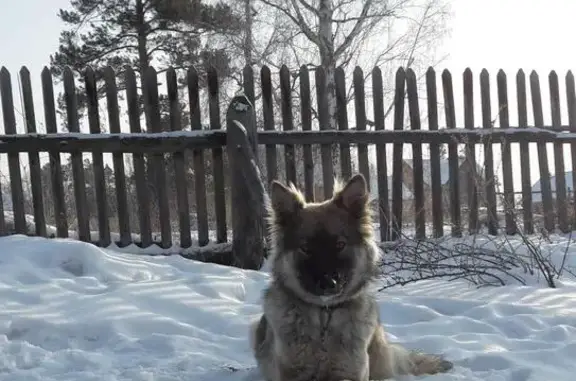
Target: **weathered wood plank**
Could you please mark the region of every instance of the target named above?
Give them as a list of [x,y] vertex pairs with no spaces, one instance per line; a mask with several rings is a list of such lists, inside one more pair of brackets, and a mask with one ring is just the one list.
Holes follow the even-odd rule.
[[[114,180],[117,206],[118,210],[118,222],[120,237],[119,242],[115,243],[120,247],[124,247],[129,245],[132,241],[128,205],[126,178],[126,174],[123,154],[116,151],[113,155]],[[120,111],[118,101],[118,92],[114,70],[109,66],[104,69],[103,74],[105,85],[106,99],[109,125],[110,133],[121,134],[120,119]]]
[[[546,142],[540,139],[537,143],[541,188],[541,197],[543,209],[545,229],[552,233],[555,227],[555,220],[551,188],[551,184],[547,152]],[[543,117],[541,93],[539,79],[537,72],[533,71],[530,76],[530,86],[531,90],[534,121],[535,127],[542,127],[544,123]]]
[[[402,233],[403,207],[403,161],[403,144],[399,142],[395,142],[393,146],[393,163],[392,186],[392,205],[391,228],[391,237],[393,241],[399,239]],[[401,67],[396,71],[395,86],[394,109],[394,132],[400,132],[403,128],[404,123],[405,93],[405,70]],[[386,131],[377,131],[383,133]]]
[[[503,179],[506,227],[506,234],[512,235],[517,233],[517,229],[515,212],[514,189],[512,166],[511,146],[509,141],[503,141],[502,145]],[[500,70],[497,75],[498,98],[499,108],[499,117],[500,127],[505,129],[509,127],[509,109],[508,98],[507,79],[504,71]]]
[[[265,145],[272,144],[280,145],[289,144],[339,144],[345,142],[352,144],[412,144],[416,143],[431,144],[464,144],[468,143],[482,144],[486,142],[505,139],[511,142],[533,142],[537,141],[570,143],[576,140],[576,134],[568,133],[559,133],[543,128],[514,128],[507,131],[500,129],[470,130],[460,129],[441,129],[437,131],[423,130],[403,130],[399,131],[387,130],[370,131],[338,130],[310,131],[258,131],[259,144]],[[170,153],[187,149],[222,147],[226,144],[226,130],[215,131],[188,131],[164,133],[109,134],[102,136],[79,133],[55,134],[22,134],[10,136],[0,136],[0,153],[17,152],[44,152],[54,150],[65,152],[81,151],[86,152],[100,151],[105,152],[139,152]]]
[[[8,153],[8,167],[9,171],[14,223],[14,231],[18,234],[27,234],[24,206],[25,201],[21,175],[19,154],[14,152]],[[0,71],[0,94],[2,101],[2,108],[4,127],[5,133],[9,135],[17,134],[11,80],[11,75],[5,67],[2,67]]]
[[[186,150],[173,153],[175,182],[178,211],[178,215],[180,239],[180,247],[187,248],[192,246],[190,211],[188,196],[188,177],[186,171],[186,165],[187,159]],[[168,98],[170,106],[170,127],[171,131],[182,131],[180,105],[178,95],[178,80],[175,70],[171,67],[166,72],[166,77]]]
[[[292,99],[290,77],[290,72],[287,66],[283,65],[280,71],[281,104],[281,106],[283,131],[290,131],[294,130],[293,116],[292,111]],[[295,159],[295,148],[293,144],[285,144],[284,149],[285,153],[284,157],[285,163],[285,170],[286,182],[297,185],[297,180]]]
[[[440,161],[440,145],[433,142],[430,146],[430,161],[432,204],[433,228],[433,236],[437,238],[444,236],[443,207],[443,203]],[[433,68],[429,67],[426,74],[426,80],[428,107],[428,123],[430,131],[438,131],[438,108],[437,91],[436,74]]]
[[[92,164],[93,168],[94,183],[94,187],[96,199],[99,236],[99,245],[103,247],[108,247],[111,243],[111,239],[109,221],[106,182],[104,171],[103,155],[101,151],[93,151],[92,156],[93,160]],[[87,108],[90,134],[101,134],[98,98],[98,91],[95,74],[92,68],[88,67],[85,71],[84,77],[87,100]]]
[[[311,101],[310,78],[308,68],[303,64],[300,69],[300,93],[301,113],[302,131],[312,131],[312,108]],[[314,200],[314,164],[313,159],[312,146],[306,143],[303,147],[304,180],[304,194],[307,201],[312,203]]]
[[[170,220],[170,213],[168,199],[164,154],[158,153],[153,153],[150,156],[154,177],[153,182],[157,199],[158,216],[160,225],[161,239],[161,247],[166,248],[172,247],[172,232]],[[146,93],[148,98],[145,102],[148,104],[149,118],[151,123],[149,132],[154,132],[158,133],[162,131],[158,90],[157,71],[152,67],[148,67],[145,73],[145,82],[148,89]]]
[[[461,219],[461,215],[459,174],[458,149],[457,142],[448,143],[449,167],[450,204],[451,224],[451,235],[459,238],[462,234]],[[457,132],[456,125],[455,108],[453,86],[451,73],[445,69],[442,74],[444,100],[445,116],[447,128],[453,133]],[[437,135],[440,132],[436,131]],[[467,141],[465,143],[471,143]]]
[[[498,232],[497,203],[495,188],[495,183],[496,179],[494,171],[493,146],[493,141],[488,141],[484,143],[484,156],[485,178],[486,205],[487,211],[488,233],[495,236]],[[493,128],[491,108],[489,72],[484,68],[480,75],[481,104],[482,106],[482,120],[483,128]]]
[[[565,169],[564,158],[563,143],[559,142],[554,142],[554,153],[556,189],[556,205],[558,221],[558,227],[563,233],[567,233],[569,229],[567,214]],[[558,77],[555,71],[552,71],[549,75],[549,85],[552,123],[554,127],[561,125],[561,118],[559,86]]]
[[[57,237],[66,238],[69,236],[68,229],[67,214],[64,193],[63,178],[60,153],[58,149],[51,150],[47,149],[49,153],[49,158],[50,174],[52,194],[52,203],[54,210]],[[44,113],[47,134],[57,134],[57,129],[56,112],[52,77],[49,69],[45,66],[41,73]],[[2,225],[4,220],[3,211],[0,215],[0,225]],[[0,201],[0,209],[2,203]]]
[[[86,187],[84,167],[82,151],[78,150],[71,152],[72,172],[73,178],[74,192],[76,204],[76,211],[78,230],[78,236],[81,241],[87,242],[91,241],[89,220],[90,218],[86,195]],[[76,90],[73,72],[68,66],[64,71],[63,75],[64,91],[64,97],[66,106],[67,122],[67,127],[70,132],[80,132],[79,128],[78,109]]]
[[[329,111],[328,98],[326,92],[326,70],[322,67],[317,67],[315,74],[316,90],[319,128],[324,131],[330,129],[329,125]],[[324,196],[324,200],[332,197],[334,190],[334,164],[332,158],[332,143],[323,143],[320,148],[321,152],[322,172]]]
[[[566,87],[567,103],[569,122],[570,126],[576,127],[576,89],[574,77],[572,71],[568,71],[565,78]],[[576,174],[576,141],[570,144],[572,167],[573,176],[572,177],[572,197],[571,201],[572,205],[572,228],[576,229],[576,176],[573,174]]]
[[[478,178],[475,149],[475,144],[466,144],[465,149],[465,157],[469,164],[471,169],[467,174],[467,196],[468,218],[468,227],[470,235],[478,232],[478,225],[479,221],[478,214],[478,186],[477,182]],[[464,118],[465,128],[470,129],[474,129],[474,102],[473,73],[469,67],[464,72],[463,76],[464,98]]]
[[[364,73],[361,68],[357,66],[354,71],[353,75],[354,97],[356,121],[356,129],[359,131],[365,131],[367,126],[366,116],[365,95]],[[357,147],[359,171],[365,178],[367,183],[370,184],[370,169],[368,157],[368,148],[366,144],[359,144]]]
[[[136,194],[138,205],[139,226],[141,242],[140,243],[143,248],[149,247],[152,243],[151,218],[150,205],[151,203],[149,191],[147,186],[144,156],[142,151],[133,153],[133,160]],[[139,96],[137,90],[137,86],[135,73],[132,69],[128,67],[125,72],[126,92],[127,104],[130,128],[131,133],[148,137],[142,131],[140,117]]]
[[265,189],[255,156],[257,144],[256,135],[256,120],[253,108],[248,98],[244,96],[236,96],[231,102],[227,111],[227,128],[228,138],[227,152],[230,159],[230,173],[231,183],[233,234],[232,241],[234,257],[234,265],[241,268],[257,270],[262,266],[264,258],[265,238],[264,220],[265,212],[264,201]]
[[[271,72],[268,66],[263,66],[261,70],[262,103],[264,127],[264,130],[269,131],[275,131],[274,110],[274,102],[272,94],[272,85]],[[278,163],[277,158],[277,149],[276,145],[266,145],[265,149],[266,151],[266,168],[268,184],[278,178],[278,174],[277,167]]]
[[[214,203],[216,222],[216,235],[217,243],[222,243],[227,242],[227,224],[226,191],[224,173],[224,164],[223,151],[222,147],[212,148],[213,180],[214,188]],[[209,110],[210,128],[213,130],[221,130],[220,106],[219,93],[219,84],[217,72],[214,67],[209,67],[207,72],[208,80],[208,94]]]
[[[208,215],[206,191],[206,176],[205,167],[204,150],[200,149],[192,149],[193,158],[194,178],[194,189],[197,220],[198,242],[199,246],[206,246],[209,242],[209,234]],[[199,80],[197,71],[194,67],[190,67],[187,73],[189,104],[191,115],[191,130],[198,131],[202,130],[199,95]]]
[[[337,111],[338,130],[345,131],[349,129],[347,107],[347,99],[345,79],[345,73],[342,67],[338,67],[335,72],[335,78]],[[341,175],[343,179],[349,179],[352,175],[352,165],[350,151],[350,144],[346,143],[340,143],[339,147],[340,157]]]
[[[533,234],[534,230],[533,223],[531,179],[530,168],[530,161],[529,146],[528,142],[524,141],[520,143],[521,178],[522,190],[523,227],[523,231],[527,234]],[[517,99],[518,111],[518,122],[519,128],[525,128],[528,126],[527,115],[527,106],[526,81],[524,72],[520,69],[516,76]]]
[[[416,228],[415,235],[416,239],[424,239],[426,235],[426,230],[425,225],[426,221],[425,216],[424,191],[424,181],[422,153],[422,143],[412,143],[413,161],[413,186],[415,221]],[[412,69],[408,68],[406,75],[406,82],[411,130],[421,130],[420,113],[416,75]]]
[[[35,234],[38,236],[47,237],[46,220],[44,210],[43,188],[40,159],[38,152],[31,152],[28,154],[29,160],[32,197],[35,228]],[[21,90],[24,108],[25,124],[27,133],[37,133],[35,110],[34,106],[33,95],[29,70],[24,65],[20,71]]]
[[[390,241],[390,214],[387,165],[386,145],[376,145],[376,156],[377,176],[379,215],[379,228],[381,241]],[[375,130],[385,130],[385,123],[384,100],[382,71],[376,66],[372,72],[373,102]]]

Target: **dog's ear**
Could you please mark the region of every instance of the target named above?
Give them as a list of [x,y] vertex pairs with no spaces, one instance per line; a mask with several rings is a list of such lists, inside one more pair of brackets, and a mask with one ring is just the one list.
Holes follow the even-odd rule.
[[299,210],[303,208],[303,204],[298,194],[297,194],[279,182],[275,180],[271,183],[270,191],[270,195],[271,203],[272,207],[277,214],[285,216],[293,214]]
[[334,196],[334,202],[339,206],[354,214],[356,214],[363,211],[367,204],[368,198],[368,192],[366,180],[362,174],[357,174],[351,178],[341,190]]

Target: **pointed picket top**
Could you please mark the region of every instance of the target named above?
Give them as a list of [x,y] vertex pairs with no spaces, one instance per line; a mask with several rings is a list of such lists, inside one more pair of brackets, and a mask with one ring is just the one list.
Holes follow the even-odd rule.
[[549,77],[549,81],[554,81],[558,82],[558,76],[555,70],[551,70],[548,76]]
[[377,80],[380,85],[382,82],[382,73],[381,69],[377,66],[375,66],[372,71],[373,83]]
[[534,70],[532,70],[530,74],[530,79],[533,81],[537,81],[539,80],[539,76],[538,73]]
[[264,82],[265,84],[266,82],[270,83],[271,77],[271,72],[270,68],[266,65],[263,65],[260,70],[260,76],[262,85],[260,86],[264,86]]
[[281,77],[284,76],[290,77],[290,73],[289,69],[286,64],[283,64],[280,69],[280,71],[279,73]]
[[464,70],[463,75],[464,86],[466,86],[468,83],[469,86],[473,86],[473,73],[470,67],[468,67]]
[[442,77],[443,81],[452,81],[452,77],[450,71],[448,69],[444,69],[442,72]]
[[503,69],[500,69],[497,74],[497,78],[498,96],[503,99],[507,104],[507,78],[506,74]]
[[358,78],[362,77],[363,79],[363,71],[361,67],[360,66],[356,66],[353,73],[354,78]]
[[335,71],[335,75],[336,77],[341,76],[343,78],[345,78],[345,72],[343,67],[342,66],[338,66]]
[[93,68],[89,65],[87,65],[85,69],[84,74],[86,76],[91,75],[89,76],[94,76],[95,72]]
[[10,76],[10,73],[8,69],[4,66],[2,66],[1,70],[0,68],[0,73],[4,76]]
[[[187,70],[186,77],[189,95],[189,99],[192,94],[197,92],[199,87],[198,85],[199,79],[198,72],[194,65],[190,65]],[[197,97],[197,95],[194,96]]]
[[490,75],[487,69],[485,68],[484,67],[481,71],[480,76],[481,83],[489,84]]
[[115,70],[109,65],[102,69],[102,74],[106,82],[115,82],[116,78],[115,77]]
[[429,66],[426,72],[427,77],[429,75],[434,75],[435,77],[436,72],[433,66]]
[[30,76],[30,72],[28,68],[24,65],[23,65],[20,70],[20,72],[19,70],[20,76],[28,76],[28,77]]
[[43,78],[47,76],[50,76],[51,78],[51,72],[48,66],[44,66],[41,72],[41,77]]

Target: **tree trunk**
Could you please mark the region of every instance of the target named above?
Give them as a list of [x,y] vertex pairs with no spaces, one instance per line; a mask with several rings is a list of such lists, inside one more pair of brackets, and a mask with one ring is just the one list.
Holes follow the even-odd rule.
[[147,40],[145,14],[143,2],[142,0],[136,0],[136,25],[138,37],[138,70],[140,74],[141,91],[142,93],[145,118],[146,122],[146,130],[150,131],[152,126],[151,125],[148,109],[148,91],[147,91],[145,74],[149,67],[149,59],[147,51]]
[[253,63],[252,53],[253,49],[253,39],[252,30],[253,22],[251,4],[251,0],[245,0],[244,6],[245,18],[245,30],[244,45],[243,49],[244,51],[245,65],[252,65]]
[[[327,97],[328,111],[328,117],[329,129],[337,129],[336,116],[336,109],[337,111],[335,77],[336,61],[334,43],[334,38],[332,25],[333,15],[333,0],[321,0],[318,9],[319,24],[318,28],[320,59],[321,57],[321,65],[324,69],[326,74],[326,86],[325,93]],[[335,172],[338,167],[338,147],[332,144],[332,160]]]

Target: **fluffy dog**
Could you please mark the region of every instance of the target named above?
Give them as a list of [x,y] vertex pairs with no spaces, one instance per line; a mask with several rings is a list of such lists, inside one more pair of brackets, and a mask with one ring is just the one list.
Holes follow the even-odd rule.
[[449,371],[454,365],[440,356],[409,351],[387,341],[380,319],[378,306],[367,287],[376,276],[380,250],[375,246],[366,180],[359,174],[354,176],[343,186],[337,186],[333,198],[320,203],[306,203],[301,193],[292,185],[288,188],[275,180],[270,186],[270,232],[272,271],[272,282],[264,292],[263,315],[252,326],[250,338],[252,348],[259,368],[266,381],[365,381],[391,378],[398,375],[423,375]]

